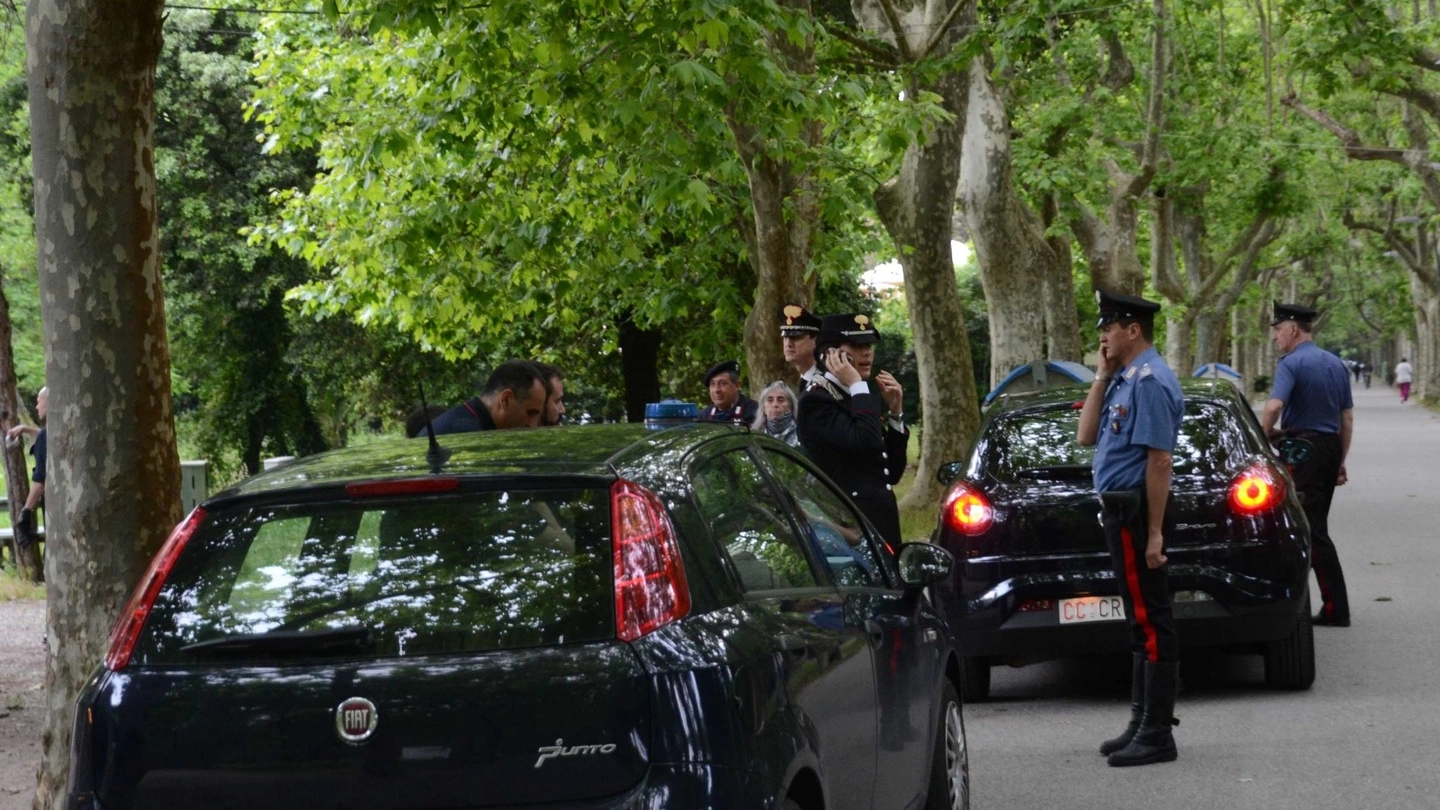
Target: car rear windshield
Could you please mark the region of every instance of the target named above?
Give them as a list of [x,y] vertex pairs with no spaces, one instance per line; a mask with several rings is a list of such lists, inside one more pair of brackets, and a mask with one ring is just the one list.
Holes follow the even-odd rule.
[[612,637],[614,612],[608,490],[467,492],[401,501],[354,501],[216,510],[194,534],[160,592],[133,658],[140,664],[192,663],[215,658],[302,658],[335,654],[394,657],[495,650],[586,642]]
[[[1080,411],[1067,405],[1053,409],[1016,412],[992,421],[979,448],[981,466],[1000,481],[1090,479],[1095,448],[1078,445],[1075,439]],[[1233,415],[1226,408],[1213,403],[1187,400],[1173,459],[1173,476],[1206,478],[1232,473],[1255,453]]]

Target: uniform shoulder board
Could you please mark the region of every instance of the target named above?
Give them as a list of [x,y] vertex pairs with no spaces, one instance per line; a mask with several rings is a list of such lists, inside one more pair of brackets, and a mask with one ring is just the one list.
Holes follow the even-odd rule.
[[1134,378],[1137,370],[1136,368],[1132,366],[1125,371],[1122,375],[1124,379],[1128,381]]
[[834,399],[839,400],[844,398],[837,387],[822,375],[817,375],[811,379],[805,391],[824,391],[830,394]]
[[1141,378],[1150,377],[1153,373],[1150,364],[1146,363],[1140,368],[1139,375]]

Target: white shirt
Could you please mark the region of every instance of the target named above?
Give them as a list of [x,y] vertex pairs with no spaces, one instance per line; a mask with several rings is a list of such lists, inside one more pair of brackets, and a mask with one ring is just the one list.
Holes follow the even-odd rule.
[[1412,369],[1411,364],[1403,361],[1395,366],[1395,377],[1397,383],[1412,383]]

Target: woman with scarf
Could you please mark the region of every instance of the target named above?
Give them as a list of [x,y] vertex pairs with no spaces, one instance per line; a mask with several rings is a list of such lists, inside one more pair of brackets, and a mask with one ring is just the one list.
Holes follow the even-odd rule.
[[765,387],[760,396],[760,409],[752,426],[755,431],[763,433],[786,443],[793,447],[799,447],[799,440],[796,432],[795,413],[797,398],[795,392],[784,381],[776,381]]

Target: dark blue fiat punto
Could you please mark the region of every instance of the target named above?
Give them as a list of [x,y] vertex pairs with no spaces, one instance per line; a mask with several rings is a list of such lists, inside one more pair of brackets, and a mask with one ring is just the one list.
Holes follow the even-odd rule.
[[445,436],[439,453],[422,440],[387,441],[299,460],[211,498],[177,527],[119,620],[108,656],[77,702],[69,808],[209,808],[687,808],[967,808],[968,758],[957,687],[961,667],[945,625],[923,591],[950,575],[951,555],[928,543],[888,549],[825,476],[785,445],[728,426],[694,425],[660,431],[619,425]]

